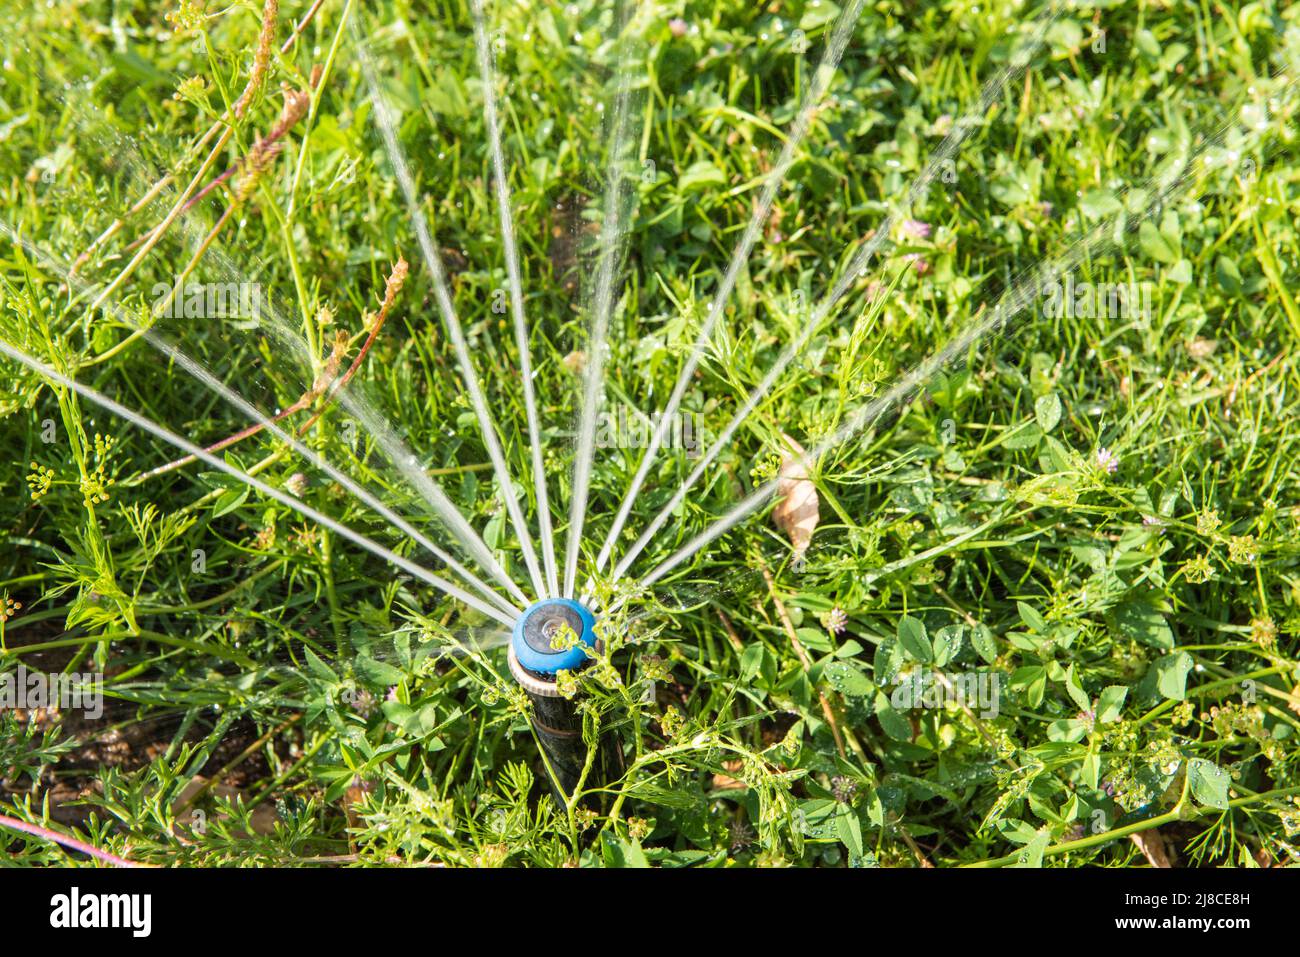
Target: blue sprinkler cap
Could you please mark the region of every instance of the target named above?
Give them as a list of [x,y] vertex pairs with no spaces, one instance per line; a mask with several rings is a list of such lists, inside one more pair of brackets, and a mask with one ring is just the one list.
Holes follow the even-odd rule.
[[512,639],[512,648],[520,665],[528,671],[539,675],[552,676],[560,670],[576,670],[586,662],[587,656],[578,645],[559,651],[551,646],[552,640],[566,624],[576,634],[579,642],[594,650],[597,644],[594,632],[595,619],[591,612],[577,601],[561,598],[552,598],[537,602],[528,607],[514,625]]

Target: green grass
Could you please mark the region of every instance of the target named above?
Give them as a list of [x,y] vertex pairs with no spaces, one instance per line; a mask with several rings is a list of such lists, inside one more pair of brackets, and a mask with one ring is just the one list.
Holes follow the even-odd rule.
[[[1300,820],[1298,389],[1296,86],[1272,73],[1300,54],[1297,14],[1274,4],[1152,3],[1071,10],[955,156],[956,183],[938,180],[909,216],[933,228],[871,265],[633,569],[643,574],[777,470],[783,432],[810,447],[994,304],[1007,288],[1131,200],[1131,232],[1071,267],[1075,282],[1148,284],[1151,312],[1127,318],[1059,318],[1034,308],[930,381],[920,395],[814,464],[821,520],[802,563],[765,511],[718,540],[606,624],[607,655],[579,681],[590,723],[620,735],[630,773],[601,792],[601,811],[551,802],[523,700],[497,651],[433,661],[418,652],[480,622],[453,602],[202,464],[141,478],[179,454],[8,360],[0,378],[0,594],[23,606],[0,626],[2,668],[105,673],[104,717],[0,714],[0,810],[147,863],[832,865],[1146,864],[1130,833],[1161,834],[1177,864],[1293,863]],[[533,513],[528,441],[509,318],[492,307],[505,278],[468,5],[325,2],[291,52],[271,57],[263,85],[201,183],[243,158],[277,122],[281,82],[304,90],[315,65],[323,71],[311,110],[247,189],[220,188],[172,227],[119,291],[120,314],[60,288],[63,277],[6,239],[0,249],[0,337],[203,445],[248,423],[129,331],[231,203],[238,206],[191,278],[258,281],[311,350],[300,362],[246,327],[218,320],[164,319],[158,328],[262,409],[288,408],[323,372],[336,330],[347,332],[350,363],[399,254],[412,272],[351,387],[390,421],[522,584],[527,578],[371,110],[345,15],[357,19],[377,58],[521,494]],[[607,399],[653,413],[666,400],[807,86],[835,8],[822,2],[664,4],[637,24],[634,158],[638,203],[608,357]],[[7,226],[69,263],[169,169],[186,185],[207,153],[192,147],[245,89],[258,38],[260,6],[243,2],[203,20],[144,4],[61,3],[8,10],[0,34],[0,206]],[[950,121],[969,110],[1037,9],[959,2],[937,6],[869,5],[683,405],[716,435],[919,171]],[[554,515],[563,544],[580,379],[569,369],[586,336],[584,297],[607,154],[612,14],[587,1],[565,7],[496,5],[500,93]],[[419,562],[428,556],[264,434],[227,449],[228,459],[282,489],[304,473],[303,501]],[[341,407],[328,406],[307,442],[442,541],[414,492]],[[951,707],[898,710],[889,699],[914,669],[998,673],[1004,692],[996,717]],[[1151,216],[1128,189],[1226,123],[1228,147],[1252,161],[1201,167]],[[598,452],[584,557],[593,558],[642,450],[612,447]],[[81,274],[106,284],[180,193],[173,183],[89,259]],[[661,453],[624,536],[624,548],[669,499],[694,460]],[[3,830],[0,859],[27,864],[80,861],[49,841]],[[283,7],[275,47],[309,4]],[[1235,118],[1274,96],[1249,136]]]

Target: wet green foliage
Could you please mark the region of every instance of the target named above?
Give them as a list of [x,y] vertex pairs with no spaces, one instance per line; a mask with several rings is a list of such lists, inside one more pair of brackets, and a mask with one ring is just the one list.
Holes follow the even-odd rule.
[[[581,702],[587,741],[618,734],[628,774],[553,803],[521,694],[490,621],[202,462],[148,476],[181,454],[7,359],[0,367],[0,668],[103,674],[105,716],[0,711],[0,813],[75,831],[98,846],[149,862],[635,866],[1145,864],[1129,833],[1159,831],[1178,864],[1293,862],[1300,828],[1300,554],[1296,112],[1300,107],[1300,16],[1283,4],[1096,4],[1067,9],[914,208],[895,209],[934,148],[978,99],[1040,9],[962,1],[941,5],[869,4],[682,403],[707,444],[798,334],[862,240],[894,210],[895,233],[620,584],[602,578],[602,656],[562,685]],[[266,412],[288,408],[355,358],[399,254],[412,272],[350,388],[400,436],[522,585],[527,577],[367,96],[347,18],[356,19],[380,70],[526,510],[535,514],[523,409],[468,5],[326,0],[292,50],[270,56],[263,80],[208,170],[199,138],[241,97],[256,56],[259,4],[1,3],[0,209],[31,249],[0,236],[0,338],[204,446],[249,422],[131,332],[194,259],[193,282],[253,283],[301,344],[297,353],[245,318],[176,309],[154,327]],[[609,406],[652,413],[664,404],[793,119],[839,8],[827,0],[666,4],[645,11],[619,46],[610,9],[587,1],[489,8],[554,517],[564,543],[593,246],[600,234],[609,109],[620,51],[633,51],[633,136],[623,165],[638,199],[607,357]],[[787,433],[809,448],[1100,223],[1118,241],[1068,262],[1072,296],[1026,308],[858,436],[811,463],[821,521],[801,558],[763,511],[642,592],[632,583],[778,470]],[[430,556],[265,432],[224,450],[226,460],[419,563]],[[320,419],[303,440],[439,541],[450,542],[363,421],[316,394]],[[590,565],[643,451],[629,440],[598,449],[584,552]],[[177,219],[104,307],[89,308],[192,179],[205,184],[229,166],[237,173]],[[659,454],[615,557],[665,505],[696,460],[679,448]],[[288,88],[307,90],[320,69],[312,104],[255,171],[241,164],[275,128]],[[0,861],[27,864],[81,860],[36,837],[0,831]],[[67,279],[64,270],[166,171],[175,177]],[[1160,203],[1147,179],[1190,154],[1199,162]],[[284,2],[274,49],[309,8]]]

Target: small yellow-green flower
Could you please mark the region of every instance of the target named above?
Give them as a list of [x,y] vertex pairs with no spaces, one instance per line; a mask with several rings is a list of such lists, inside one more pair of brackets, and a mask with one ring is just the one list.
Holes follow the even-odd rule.
[[1278,629],[1273,619],[1267,615],[1263,617],[1252,619],[1250,626],[1250,637],[1252,642],[1264,648],[1271,648],[1276,645],[1277,633]]
[[1228,543],[1230,561],[1239,564],[1254,564],[1257,555],[1256,541],[1254,535],[1244,535],[1230,537]]
[[562,669],[556,673],[556,689],[561,696],[567,699],[571,699],[577,694],[578,688],[578,681],[576,675],[571,671],[566,669]]
[[196,105],[202,105],[206,99],[207,87],[205,79],[200,76],[193,76],[182,80],[178,85],[172,96],[174,100],[186,102]]
[[1210,580],[1214,574],[1213,566],[1204,554],[1184,563],[1181,570],[1184,576],[1189,582],[1199,584]]
[[777,473],[780,467],[780,460],[778,456],[772,455],[766,457],[753,467],[750,472],[752,478],[757,482],[762,483],[771,480]]
[[681,714],[675,707],[670,705],[664,712],[661,718],[660,723],[666,737],[671,738],[676,738],[685,725],[685,721]]
[[108,487],[113,484],[113,480],[104,477],[102,466],[98,466],[94,471],[82,478],[80,485],[80,489],[83,495],[83,504],[87,507],[109,501]]
[[108,460],[115,441],[111,436],[106,436],[96,433],[93,438],[93,450],[96,463],[95,467],[80,480],[80,488],[83,495],[83,503],[87,508],[109,500],[108,488],[114,484],[114,480],[108,477],[107,472]]
[[181,0],[176,11],[165,13],[164,18],[179,33],[189,33],[199,28],[205,19],[204,6],[204,0]]
[[25,477],[29,486],[32,500],[37,501],[49,492],[54,478],[54,470],[49,467],[40,465],[33,461],[30,465],[32,472]]

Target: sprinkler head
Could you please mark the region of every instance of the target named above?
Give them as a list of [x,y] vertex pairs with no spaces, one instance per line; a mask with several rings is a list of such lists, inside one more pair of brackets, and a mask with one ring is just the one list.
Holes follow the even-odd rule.
[[[588,659],[581,645],[595,650],[597,641],[594,633],[595,619],[590,610],[572,599],[552,598],[537,602],[528,607],[515,623],[510,647],[509,662],[512,673],[525,689],[537,694],[555,695],[554,678],[559,670],[578,670]],[[552,641],[568,627],[578,639],[572,647],[561,649],[553,648]]]

